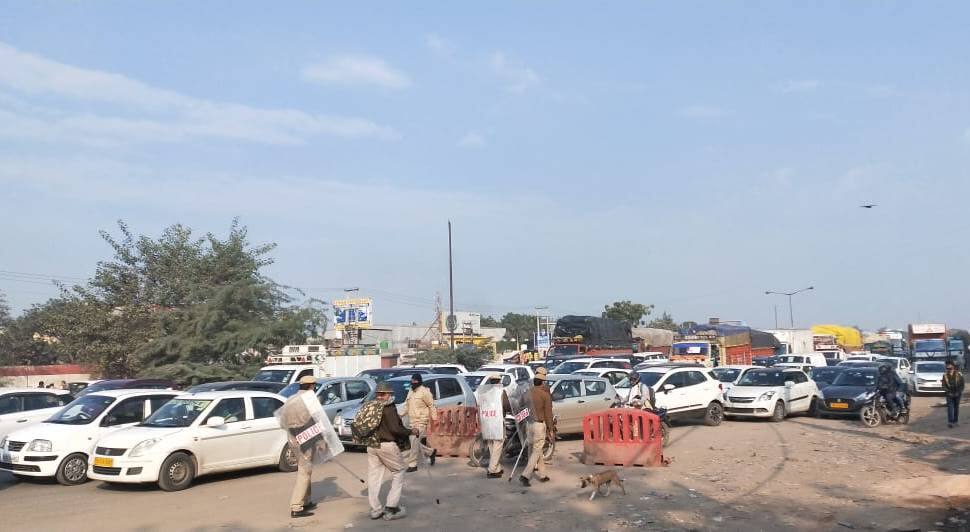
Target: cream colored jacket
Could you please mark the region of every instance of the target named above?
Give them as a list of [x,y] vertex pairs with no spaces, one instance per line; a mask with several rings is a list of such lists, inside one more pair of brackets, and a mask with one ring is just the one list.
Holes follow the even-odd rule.
[[409,418],[411,427],[420,426],[426,426],[430,420],[437,420],[437,413],[432,395],[427,385],[422,385],[416,390],[410,390],[405,401],[405,415]]

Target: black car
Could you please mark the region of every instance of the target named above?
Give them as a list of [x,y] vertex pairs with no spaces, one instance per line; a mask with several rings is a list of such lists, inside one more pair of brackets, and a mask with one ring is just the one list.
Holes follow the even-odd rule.
[[115,379],[113,380],[103,380],[92,384],[84,388],[77,393],[74,397],[80,397],[90,393],[108,390],[127,389],[171,389],[175,390],[179,388],[174,382],[166,379]]
[[397,377],[408,376],[416,374],[427,375],[433,374],[432,370],[425,368],[381,368],[379,369],[370,369],[362,371],[357,375],[368,377],[379,383]]
[[816,383],[820,390],[832,384],[837,376],[847,368],[844,367],[829,366],[825,367],[816,367],[812,369],[810,376]]
[[[841,370],[832,383],[821,391],[825,399],[820,403],[819,413],[823,415],[850,415],[857,416],[860,410],[875,389],[878,378],[878,364],[870,365],[865,365],[840,366]],[[898,392],[907,406],[910,400],[906,384],[897,378]]]
[[284,383],[257,381],[221,381],[201,384],[193,386],[186,390],[187,393],[196,393],[212,391],[243,390],[258,391],[262,391],[270,393],[279,393],[285,385]]

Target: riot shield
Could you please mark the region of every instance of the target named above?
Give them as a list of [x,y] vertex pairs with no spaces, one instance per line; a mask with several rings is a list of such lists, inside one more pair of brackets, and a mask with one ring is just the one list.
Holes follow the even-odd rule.
[[314,392],[301,391],[289,398],[283,406],[273,414],[287,435],[290,447],[295,453],[298,459],[305,464],[323,463],[330,460],[345,450]]
[[535,419],[531,396],[532,384],[528,382],[514,382],[506,388],[506,390],[511,408],[511,412],[510,416],[516,428],[515,432],[518,438],[520,444],[523,449],[529,447],[531,442],[531,429]]
[[476,391],[476,400],[478,408],[480,428],[483,440],[505,440],[505,422],[502,401],[503,388],[501,384],[482,383]]

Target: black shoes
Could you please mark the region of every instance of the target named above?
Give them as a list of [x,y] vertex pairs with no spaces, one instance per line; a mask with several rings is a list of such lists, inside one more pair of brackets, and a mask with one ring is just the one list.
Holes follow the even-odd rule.
[[292,511],[292,509],[290,513],[292,518],[300,518],[310,516],[314,514],[307,508],[305,506],[302,510],[298,511]]
[[527,477],[523,476],[520,476],[519,480],[520,482],[523,486],[528,487],[531,485],[530,481]]
[[303,507],[304,510],[313,510],[317,508],[318,504],[315,502],[309,501],[304,504]]
[[486,477],[489,478],[501,478],[504,474],[504,470],[500,470],[499,472],[493,473],[487,473]]
[[550,479],[547,475],[546,477],[542,477],[538,479],[540,482],[544,483],[549,481]]
[[432,449],[432,451],[429,458],[429,462],[431,466],[434,466],[436,462],[437,453],[437,449]]
[[406,470],[407,473],[415,472],[419,469],[415,466],[413,467],[408,467]]

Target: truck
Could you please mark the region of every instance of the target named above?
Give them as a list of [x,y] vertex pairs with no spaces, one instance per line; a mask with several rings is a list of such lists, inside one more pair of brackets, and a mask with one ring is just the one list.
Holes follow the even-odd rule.
[[908,337],[911,353],[910,358],[914,361],[945,361],[949,356],[947,341],[947,330],[945,324],[927,323],[908,325]]
[[698,363],[709,367],[724,365],[751,365],[753,357],[774,355],[778,344],[755,347],[752,346],[752,331],[749,327],[719,324],[709,325],[696,325],[689,330],[688,334],[680,336],[673,344],[671,348],[670,362]]
[[774,329],[765,331],[775,336],[781,345],[778,355],[797,353],[807,353],[815,351],[812,331],[809,329]]
[[297,382],[304,376],[312,376],[317,378],[357,376],[362,370],[382,368],[381,356],[373,349],[374,354],[346,355],[336,355],[329,353],[324,345],[288,345],[283,348],[282,353],[268,356],[265,361],[266,365],[260,369],[251,380],[258,381],[276,382],[286,384]]
[[555,326],[551,346],[546,355],[546,359],[564,359],[581,356],[631,356],[633,352],[633,341],[630,325],[624,321],[590,316],[567,315],[558,319]]

